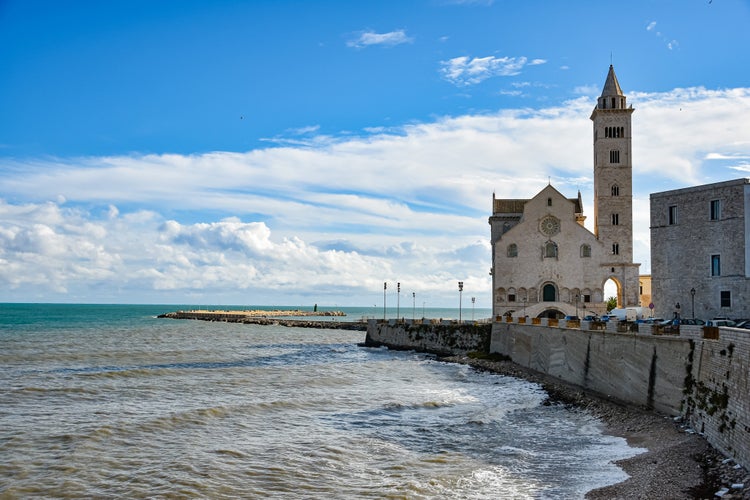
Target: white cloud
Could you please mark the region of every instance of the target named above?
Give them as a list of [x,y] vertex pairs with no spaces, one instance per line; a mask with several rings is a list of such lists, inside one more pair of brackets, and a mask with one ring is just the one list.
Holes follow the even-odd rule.
[[347,42],[347,46],[351,47],[360,48],[376,45],[390,47],[402,44],[413,42],[413,38],[408,36],[403,29],[385,33],[377,33],[371,30],[359,33],[355,38]]
[[674,39],[670,39],[661,32],[656,29],[657,21],[651,21],[646,25],[646,30],[654,33],[656,37],[664,42],[666,46],[669,50],[673,50],[677,49],[679,45],[678,41]]
[[[361,137],[311,139],[304,147],[273,147],[242,153],[217,152],[199,155],[150,155],[5,162],[0,184],[0,248],[0,301],[41,300],[185,302],[187,297],[201,297],[203,303],[331,303],[358,305],[376,303],[384,281],[400,281],[433,305],[452,303],[456,279],[489,305],[489,218],[493,191],[499,197],[532,197],[549,182],[571,198],[581,189],[588,221],[592,224],[591,97],[579,97],[554,108],[505,110],[495,113],[441,118],[433,122],[378,130]],[[747,173],[750,150],[745,124],[750,102],[750,89],[711,90],[693,88],[661,93],[628,93],[635,110],[633,117],[635,259],[649,272],[649,193],[734,178]]]
[[[479,83],[489,78],[499,76],[510,76],[519,74],[527,62],[527,57],[514,58],[510,57],[499,57],[490,56],[478,58],[470,58],[466,56],[460,56],[441,62],[440,72],[444,79],[457,86],[467,86]],[[529,64],[544,64],[543,60],[536,59]]]

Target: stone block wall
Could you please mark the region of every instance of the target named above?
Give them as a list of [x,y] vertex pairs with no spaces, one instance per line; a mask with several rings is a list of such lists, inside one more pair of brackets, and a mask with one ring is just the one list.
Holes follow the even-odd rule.
[[721,328],[718,340],[704,339],[697,335],[691,335],[687,340],[691,345],[691,353],[686,368],[684,413],[693,428],[702,433],[713,446],[747,466],[750,462],[750,332],[737,329]]
[[747,467],[750,462],[750,332],[737,329],[721,328],[718,339],[705,339],[702,327],[682,326],[679,336],[620,333],[609,331],[591,331],[509,323],[494,323],[489,352],[507,355],[516,363],[612,398],[647,407],[668,415],[686,417],[692,428],[703,434],[711,445]]
[[670,415],[679,415],[681,410],[682,390],[686,374],[685,369],[690,351],[690,344],[676,337],[662,336],[637,336],[631,333],[618,334],[611,331],[591,331],[538,326],[528,327],[524,325],[495,323],[489,350],[509,356],[516,363],[612,398],[651,408]]
[[368,323],[367,333],[365,341],[365,346],[385,346],[395,349],[407,349],[444,355],[453,354],[461,354],[473,351],[489,352],[491,329],[491,323],[463,323],[451,322],[429,323],[413,322],[408,320],[384,322],[380,320],[370,319]]

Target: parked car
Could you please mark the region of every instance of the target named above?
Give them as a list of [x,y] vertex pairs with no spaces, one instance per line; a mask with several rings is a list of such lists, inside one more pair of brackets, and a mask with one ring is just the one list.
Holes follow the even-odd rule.
[[587,315],[582,319],[585,321],[600,321],[599,317],[595,315]]
[[658,324],[665,321],[663,318],[648,318],[644,320],[643,319],[643,323],[648,324]]
[[614,316],[607,315],[603,315],[600,317],[600,321],[607,322],[611,319],[613,318],[616,319]]
[[570,315],[566,315],[564,318],[564,320],[569,321],[580,321],[580,319],[578,316]]
[[727,327],[731,327],[735,326],[735,322],[727,318],[714,318],[705,322],[707,326],[708,326],[723,327],[721,326]]
[[706,324],[704,320],[699,319],[695,318],[685,318],[680,320],[680,324],[689,325],[696,325],[701,326]]

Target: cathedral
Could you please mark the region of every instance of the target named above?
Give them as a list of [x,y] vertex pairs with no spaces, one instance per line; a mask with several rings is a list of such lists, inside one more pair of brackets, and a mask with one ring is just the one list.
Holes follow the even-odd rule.
[[583,225],[585,219],[580,193],[574,198],[567,198],[550,184],[530,199],[497,199],[493,193],[493,212],[490,218],[492,255],[493,316],[523,316],[560,318],[567,315],[583,316],[606,313],[604,285],[610,279],[617,285],[618,308],[639,306],[639,264],[633,262],[632,157],[632,106],[628,107],[614,70],[610,64],[603,90],[590,117],[593,123],[594,176],[593,233]]

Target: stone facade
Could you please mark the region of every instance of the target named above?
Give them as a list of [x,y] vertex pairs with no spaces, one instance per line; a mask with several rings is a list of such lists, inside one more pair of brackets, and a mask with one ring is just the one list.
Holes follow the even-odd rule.
[[585,228],[581,196],[567,199],[550,184],[531,199],[496,199],[493,194],[493,212],[489,220],[491,228],[493,293],[493,315],[561,317],[567,315],[605,314],[604,284],[611,278],[617,285],[619,307],[640,306],[638,274],[639,264],[633,263],[632,171],[631,120],[633,108],[629,107],[611,65],[603,90],[591,117],[594,133],[594,233]]
[[750,178],[730,181],[651,194],[650,203],[652,286],[656,315],[671,319],[676,312],[685,317],[708,319],[716,317],[750,318],[750,264],[748,238],[750,234]]

